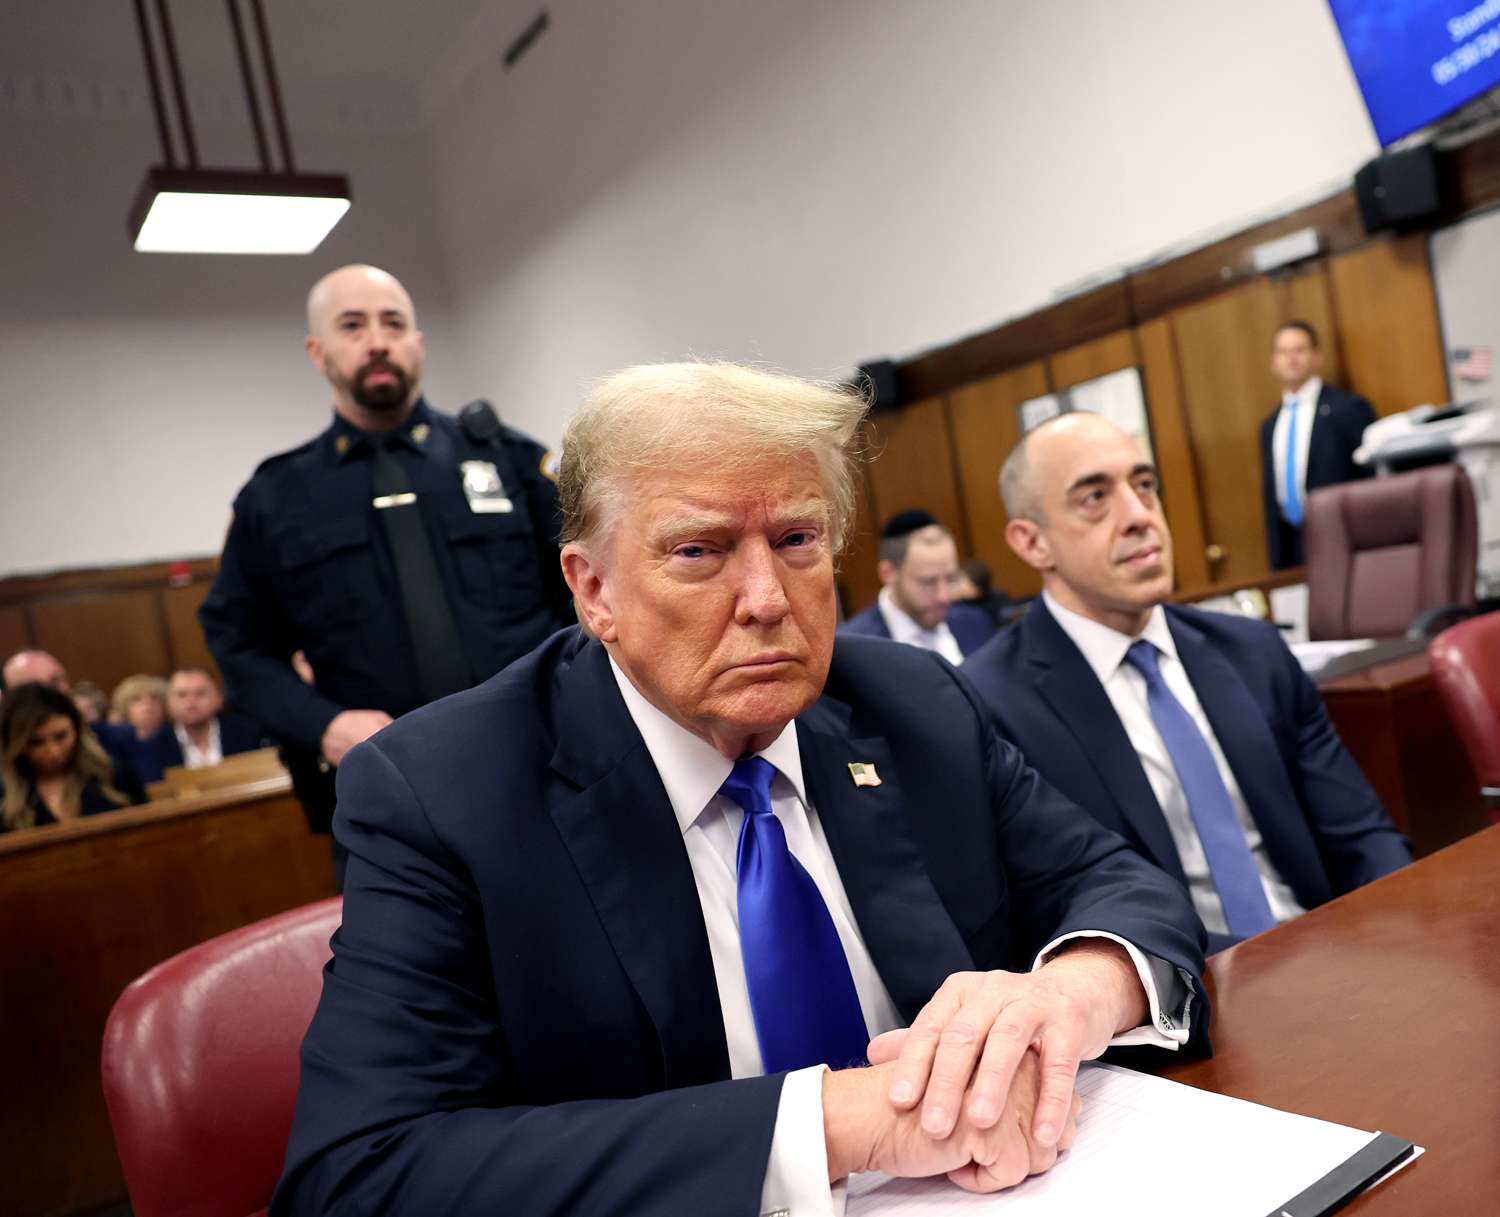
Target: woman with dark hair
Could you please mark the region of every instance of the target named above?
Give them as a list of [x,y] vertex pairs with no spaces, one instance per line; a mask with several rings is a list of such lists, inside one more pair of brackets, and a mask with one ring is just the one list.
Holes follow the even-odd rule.
[[144,801],[144,795],[132,777],[117,777],[114,766],[85,724],[71,697],[38,684],[25,684],[8,693],[0,704],[0,832],[54,823],[106,811]]

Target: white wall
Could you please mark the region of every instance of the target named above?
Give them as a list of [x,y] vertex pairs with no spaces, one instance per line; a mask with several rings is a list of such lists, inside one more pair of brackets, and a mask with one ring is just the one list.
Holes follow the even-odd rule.
[[[1297,200],[1350,174],[1376,147],[1325,5],[1317,0],[1215,6],[1187,0],[942,0],[718,0],[551,0],[552,28],[512,73],[499,70],[499,42],[456,28],[452,73],[430,74],[427,135],[294,128],[302,166],[351,173],[356,206],[316,256],[281,260],[133,255],[123,227],[128,204],[156,146],[141,104],[114,119],[26,105],[0,89],[0,521],[0,574],[215,552],[234,492],[261,457],[306,439],[323,425],[328,393],[300,353],[302,294],[322,270],[356,258],[386,265],[411,286],[430,345],[428,389],[441,406],[488,395],[508,419],[553,443],[587,380],[624,363],[694,354],[765,360],[809,374],[841,375],[862,358],[912,355],[1046,303],[1060,287]],[[250,163],[247,147],[218,132],[221,163]],[[513,0],[495,0],[479,17],[506,26]],[[219,110],[236,113],[228,85]]]
[[[262,458],[306,440],[327,424],[330,393],[302,353],[304,296],[313,279],[327,269],[355,259],[383,263],[409,284],[429,339],[430,391],[444,399],[470,393],[448,315],[448,293],[430,219],[432,207],[422,136],[298,132],[298,159],[307,169],[350,172],[356,205],[319,251],[310,257],[258,258],[134,254],[130,247],[125,215],[148,165],[156,159],[154,129],[142,115],[92,117],[38,109],[0,116],[0,275],[0,521],[0,575],[217,553],[233,496]],[[206,161],[253,164],[232,133],[200,130]]]
[[1046,303],[1060,287],[1344,181],[1377,148],[1325,3],[1304,0],[1216,6],[1191,0],[1080,0],[1067,4],[959,0],[917,5],[905,0],[758,0],[751,2],[557,0],[550,30],[514,73],[477,72],[433,126],[433,164],[463,339],[475,373],[514,419],[551,442],[587,379],[627,362],[692,354],[763,359],[805,373],[839,375],[866,357],[912,355]]

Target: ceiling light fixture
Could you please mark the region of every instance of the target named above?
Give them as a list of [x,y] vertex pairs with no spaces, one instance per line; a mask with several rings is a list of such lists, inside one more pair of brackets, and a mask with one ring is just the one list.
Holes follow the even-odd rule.
[[156,0],[155,9],[174,98],[185,164],[179,163],[174,150],[145,0],[135,0],[136,15],[164,164],[151,167],[131,209],[128,225],[137,252],[272,254],[312,253],[349,208],[352,199],[346,176],[296,173],[261,1],[248,0],[254,18],[263,74],[283,166],[280,172],[273,169],[237,0],[226,0],[249,115],[261,166],[260,171],[201,168],[166,0]]

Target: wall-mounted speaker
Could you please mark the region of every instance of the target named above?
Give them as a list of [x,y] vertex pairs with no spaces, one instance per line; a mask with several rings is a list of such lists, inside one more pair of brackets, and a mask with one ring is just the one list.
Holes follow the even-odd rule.
[[898,408],[902,404],[896,364],[891,360],[877,360],[860,365],[857,370],[856,385],[870,403],[871,412],[876,412]]
[[1404,228],[1416,226],[1439,211],[1441,203],[1435,151],[1430,144],[1381,156],[1369,162],[1356,173],[1354,181],[1362,220],[1366,232],[1372,234],[1388,228]]

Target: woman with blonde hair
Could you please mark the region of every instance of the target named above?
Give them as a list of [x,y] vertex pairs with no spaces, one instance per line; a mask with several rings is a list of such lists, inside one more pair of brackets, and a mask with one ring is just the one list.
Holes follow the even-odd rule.
[[111,700],[110,721],[130,725],[138,741],[148,740],[158,733],[166,722],[167,681],[159,677],[143,674],[127,676],[115,687]]
[[131,775],[118,775],[69,696],[38,684],[27,684],[8,692],[0,706],[0,832],[66,821],[144,801],[144,795]]

